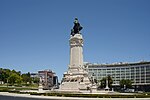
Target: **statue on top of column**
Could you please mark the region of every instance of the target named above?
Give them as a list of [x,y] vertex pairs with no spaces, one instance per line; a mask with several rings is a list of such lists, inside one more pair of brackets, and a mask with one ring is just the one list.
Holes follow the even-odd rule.
[[71,35],[74,36],[76,34],[80,34],[80,32],[78,31],[82,30],[83,27],[79,25],[81,24],[79,23],[77,18],[75,18],[74,22],[74,26],[72,30],[71,28]]

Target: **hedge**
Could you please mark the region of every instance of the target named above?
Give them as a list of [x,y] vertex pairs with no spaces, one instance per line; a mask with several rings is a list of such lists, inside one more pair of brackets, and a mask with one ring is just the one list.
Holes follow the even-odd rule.
[[80,97],[95,98],[150,98],[150,94],[149,93],[147,94],[141,94],[127,95],[112,94],[89,94],[75,93],[43,93],[29,92],[21,92],[17,90],[2,89],[0,89],[0,92],[8,92],[12,93],[27,94],[33,95],[44,96],[51,96],[66,97]]

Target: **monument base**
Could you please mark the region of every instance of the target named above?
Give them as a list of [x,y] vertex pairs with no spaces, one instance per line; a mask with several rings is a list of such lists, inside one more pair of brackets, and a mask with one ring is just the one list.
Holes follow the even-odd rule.
[[64,77],[60,86],[60,91],[69,91],[76,92],[87,91],[88,89],[89,86],[90,88],[91,83],[86,72],[83,71],[82,73],[69,73],[71,72],[64,73]]
[[91,88],[91,93],[97,93],[97,86],[95,85],[94,84]]
[[64,91],[77,92],[87,92],[88,91],[88,87],[87,89],[88,85],[87,87],[84,83],[74,82],[66,82],[62,83],[60,87],[60,91]]
[[43,86],[40,84],[38,88],[38,92],[43,92]]

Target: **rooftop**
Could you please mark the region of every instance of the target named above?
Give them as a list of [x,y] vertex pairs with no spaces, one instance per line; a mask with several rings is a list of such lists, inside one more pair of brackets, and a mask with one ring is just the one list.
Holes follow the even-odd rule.
[[141,61],[139,62],[129,62],[131,63],[123,62],[115,63],[109,64],[105,63],[107,64],[102,64],[92,63],[94,64],[90,63],[85,63],[85,65],[92,66],[97,66],[108,67],[112,67],[123,66],[127,66],[140,65],[150,64],[150,61]]

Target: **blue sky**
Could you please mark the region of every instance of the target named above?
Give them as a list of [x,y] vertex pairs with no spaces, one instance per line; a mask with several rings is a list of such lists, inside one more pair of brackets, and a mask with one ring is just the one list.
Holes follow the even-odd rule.
[[78,17],[79,21],[83,27],[82,33],[84,38],[84,61],[94,63],[103,63],[126,62],[137,62],[143,60],[150,61],[150,5],[150,0],[86,0],[46,0],[0,0],[0,67],[13,69],[24,72],[36,72],[39,70],[50,69],[56,72],[57,75],[61,78],[65,70],[66,72],[69,62],[69,43],[70,31],[73,26],[74,17]]

